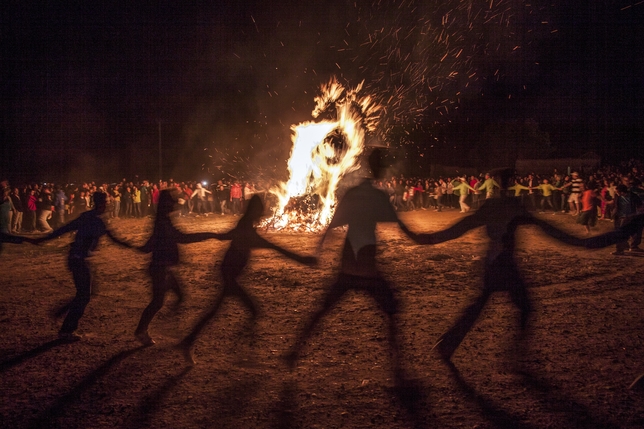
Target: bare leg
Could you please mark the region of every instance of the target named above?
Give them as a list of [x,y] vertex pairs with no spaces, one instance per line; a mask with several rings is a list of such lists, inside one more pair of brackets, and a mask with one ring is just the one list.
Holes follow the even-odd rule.
[[174,306],[174,310],[176,311],[185,299],[185,294],[179,282],[172,271],[168,270],[167,272],[166,285],[167,290],[172,290],[177,297],[177,300]]
[[164,303],[167,288],[166,279],[166,267],[155,267],[151,266],[149,270],[152,281],[152,298],[150,303],[144,310],[142,314],[138,325],[135,331],[135,335],[144,345],[149,346],[155,344],[154,340],[148,335],[148,326],[156,314],[162,307]]
[[257,305],[255,301],[237,282],[235,277],[231,276],[225,275],[224,280],[225,289],[229,295],[233,295],[239,298],[242,302],[250,311],[252,315],[253,319],[257,317],[258,313],[258,309]]
[[68,307],[68,312],[59,333],[63,337],[68,337],[74,340],[80,338],[73,335],[78,326],[79,321],[83,314],[86,307],[90,300],[90,291],[91,277],[90,270],[84,259],[78,259],[70,258],[68,261],[69,267],[72,273],[76,289],[76,295]]
[[203,329],[208,323],[217,313],[222,303],[224,298],[227,295],[225,287],[215,300],[211,309],[201,317],[199,321],[188,335],[180,342],[178,346],[183,352],[186,362],[191,365],[196,364],[192,353],[192,348],[197,338]]

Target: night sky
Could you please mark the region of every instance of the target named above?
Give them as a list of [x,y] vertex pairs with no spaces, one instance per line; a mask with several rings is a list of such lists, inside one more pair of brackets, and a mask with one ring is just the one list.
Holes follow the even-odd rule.
[[4,2],[0,9],[2,145],[0,174],[13,180],[115,180],[125,177],[159,178],[159,139],[162,147],[162,173],[165,178],[204,179],[231,174],[267,175],[284,172],[290,145],[290,125],[310,119],[317,89],[333,75],[350,88],[364,81],[364,89],[386,107],[377,135],[409,156],[453,164],[485,148],[485,132],[493,125],[531,121],[550,137],[550,155],[575,156],[592,149],[611,162],[636,155],[643,136],[644,56],[644,2],[595,0],[558,2],[482,1],[313,1],[289,2],[219,2],[134,1]]

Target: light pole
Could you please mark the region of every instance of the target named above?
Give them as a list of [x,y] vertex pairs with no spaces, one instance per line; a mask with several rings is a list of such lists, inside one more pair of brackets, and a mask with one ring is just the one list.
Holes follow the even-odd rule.
[[162,121],[158,120],[158,146],[159,166],[159,180],[162,180],[162,147],[161,126],[161,122]]

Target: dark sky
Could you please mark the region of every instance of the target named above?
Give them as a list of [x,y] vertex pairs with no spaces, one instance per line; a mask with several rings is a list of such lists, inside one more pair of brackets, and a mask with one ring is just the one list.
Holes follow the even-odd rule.
[[235,170],[240,164],[256,173],[285,170],[291,124],[310,119],[316,89],[333,74],[350,87],[364,80],[365,90],[386,106],[378,136],[389,140],[402,130],[408,144],[422,147],[431,143],[445,146],[444,156],[449,157],[455,144],[461,150],[487,125],[533,118],[563,154],[590,149],[615,158],[635,155],[642,135],[644,56],[643,5],[629,0],[548,2],[493,1],[407,1],[191,2],[98,1],[3,2],[0,19],[2,119],[2,175],[20,180],[48,180],[115,179],[136,174],[154,179],[159,173],[158,145],[161,137],[163,175],[192,180]]

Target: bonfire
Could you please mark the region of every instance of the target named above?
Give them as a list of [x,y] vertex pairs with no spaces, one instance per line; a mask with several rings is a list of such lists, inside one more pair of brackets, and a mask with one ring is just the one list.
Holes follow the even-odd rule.
[[[289,179],[269,191],[277,197],[277,205],[271,217],[264,221],[263,226],[279,230],[285,229],[296,231],[316,232],[325,228],[331,221],[337,201],[336,193],[341,179],[360,167],[359,158],[365,147],[365,135],[374,131],[379,119],[380,106],[370,97],[361,95],[362,83],[353,89],[346,88],[333,77],[328,83],[321,86],[320,93],[315,99],[316,106],[312,113],[313,120],[291,126],[293,144],[288,163]],[[320,119],[331,114],[336,117],[332,119]]]

